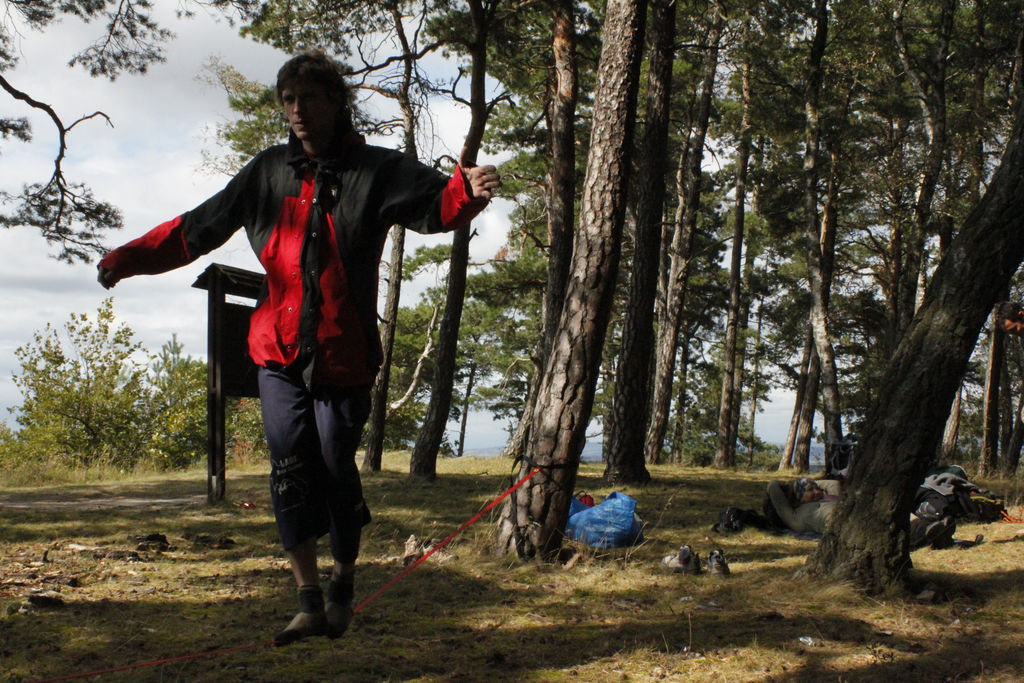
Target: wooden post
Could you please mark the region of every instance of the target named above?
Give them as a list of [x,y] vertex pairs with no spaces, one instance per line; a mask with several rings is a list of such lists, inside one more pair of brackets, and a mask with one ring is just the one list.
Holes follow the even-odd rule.
[[251,306],[226,302],[227,295],[258,299],[263,285],[263,274],[213,263],[199,277],[192,286],[208,290],[208,393],[207,400],[208,422],[208,473],[207,488],[208,502],[213,503],[223,499],[226,491],[226,400],[228,396],[245,397],[258,397],[255,367],[247,355],[248,320],[252,310]]
[[222,320],[220,314],[221,308],[225,302],[222,279],[219,272],[214,272],[210,279],[208,293],[208,394],[207,398],[208,420],[208,475],[207,486],[208,502],[213,503],[224,498],[225,492],[225,398],[223,392],[223,374],[221,361],[223,357],[222,340],[223,335]]

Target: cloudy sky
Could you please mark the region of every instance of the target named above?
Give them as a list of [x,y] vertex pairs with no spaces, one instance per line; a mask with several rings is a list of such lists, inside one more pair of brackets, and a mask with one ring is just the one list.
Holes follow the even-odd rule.
[[[204,63],[214,56],[237,68],[245,77],[270,83],[287,54],[242,38],[224,21],[202,13],[192,19],[178,19],[169,10],[156,15],[177,37],[167,45],[166,62],[153,65],[145,76],[123,76],[112,83],[65,66],[73,54],[99,37],[103,26],[67,20],[41,34],[22,31],[20,65],[4,75],[14,85],[53,107],[66,123],[99,110],[110,116],[112,127],[98,118],[81,123],[70,136],[65,171],[69,180],[89,184],[97,197],[121,208],[126,228],[107,237],[107,245],[112,248],[196,205],[220,189],[227,179],[202,170],[202,150],[215,151],[212,128],[231,117],[224,94],[198,79]],[[211,262],[255,270],[260,268],[241,232],[221,249],[178,271],[158,276],[133,278],[120,283],[108,294],[95,281],[95,264],[68,265],[52,259],[53,250],[36,234],[26,229],[0,230],[0,285],[5,293],[0,302],[0,419],[13,423],[8,407],[20,405],[20,396],[11,376],[19,370],[14,351],[48,323],[59,327],[72,312],[94,313],[103,299],[112,293],[118,319],[132,328],[146,348],[155,351],[176,333],[188,354],[205,357],[205,293],[190,285]],[[29,116],[35,137],[31,143],[5,141],[0,148],[0,188],[16,192],[24,182],[41,182],[50,176],[56,145],[54,128],[45,117],[2,94],[0,98],[0,116]],[[472,259],[488,258],[503,244],[507,230],[506,207],[498,200],[474,223],[480,234],[472,243]],[[433,111],[440,141],[434,155],[458,153],[468,117],[454,106],[438,104]],[[467,448],[501,446],[505,425],[492,423],[488,416],[478,415],[472,421]],[[773,441],[784,440],[790,404],[777,400],[760,419],[762,436]],[[402,292],[407,303],[432,282],[420,282]],[[410,248],[445,238],[412,236]],[[398,140],[374,140],[380,144],[397,147]]]

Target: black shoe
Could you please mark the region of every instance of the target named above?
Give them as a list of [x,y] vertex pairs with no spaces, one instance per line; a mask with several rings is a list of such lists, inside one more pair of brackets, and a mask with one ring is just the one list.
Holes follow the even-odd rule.
[[709,553],[707,562],[709,573],[719,575],[727,575],[731,574],[725,555],[721,549],[714,549]]
[[337,578],[331,580],[328,586],[325,613],[328,626],[327,632],[328,638],[335,639],[341,637],[349,626],[354,614],[352,606],[354,594],[354,586],[351,575],[345,581]]
[[303,586],[298,589],[297,594],[300,610],[284,630],[275,635],[273,639],[273,645],[278,646],[286,645],[311,636],[328,635],[328,623],[325,612],[323,594],[320,586]]
[[326,603],[325,614],[327,625],[326,635],[333,640],[340,637],[347,631],[353,617],[353,609],[351,603],[334,603],[329,601]]
[[953,536],[956,530],[956,522],[953,517],[947,516],[939,520],[933,522],[928,525],[925,532],[925,543],[929,545],[932,549],[945,549],[953,546]]
[[299,612],[291,621],[286,628],[273,637],[273,646],[283,646],[308,637],[328,635],[328,624],[325,612],[314,613]]

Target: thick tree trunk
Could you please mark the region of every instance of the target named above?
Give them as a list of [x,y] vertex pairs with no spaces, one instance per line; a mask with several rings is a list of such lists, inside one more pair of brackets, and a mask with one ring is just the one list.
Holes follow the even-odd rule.
[[699,104],[695,124],[686,156],[687,167],[685,181],[680,187],[685,187],[685,199],[680,205],[682,221],[677,220],[669,252],[671,256],[666,291],[662,308],[664,314],[659,316],[655,347],[654,378],[652,384],[651,416],[645,439],[646,462],[657,462],[662,450],[667,426],[675,359],[683,308],[686,300],[692,245],[696,229],[701,192],[702,162],[718,62],[719,48],[725,24],[718,2],[714,2],[710,9],[711,14]]
[[[436,462],[451,409],[459,333],[465,295],[471,235],[469,226],[454,231],[449,268],[445,309],[440,326],[433,387],[424,422],[421,427],[410,461],[410,477],[431,480],[436,478]],[[470,97],[471,120],[462,156],[465,160],[474,161],[480,148],[489,109],[487,105],[485,88],[487,45],[487,20],[482,0],[469,0],[474,34],[468,46],[471,58]]]
[[637,215],[633,258],[618,361],[616,368],[611,411],[608,424],[605,480],[617,483],[646,483],[651,477],[645,465],[643,441],[649,416],[650,370],[654,344],[653,311],[660,260],[660,245],[664,212],[667,154],[676,8],[675,0],[654,0],[652,5],[646,126],[639,150],[636,179],[632,185],[637,206]]
[[512,438],[502,453],[505,457],[520,458],[524,453],[528,442],[540,376],[553,341],[565,296],[572,253],[575,193],[576,189],[575,114],[578,95],[574,6],[573,0],[550,0],[553,27],[552,50],[554,61],[554,80],[551,101],[547,111],[551,162],[545,188],[545,199],[548,221],[548,251],[547,278],[543,306],[543,326],[541,338],[535,350],[535,369],[522,415]]
[[737,380],[737,344],[741,314],[741,289],[743,265],[742,257],[745,223],[746,179],[750,153],[751,137],[749,118],[750,92],[749,63],[745,63],[741,71],[743,87],[743,111],[739,144],[737,150],[737,172],[735,190],[735,212],[730,264],[730,291],[727,318],[716,450],[714,465],[720,469],[735,466],[736,442],[737,437],[734,416],[738,414],[741,384]]
[[524,461],[519,474],[523,477],[536,464],[542,471],[507,499],[500,515],[497,548],[500,553],[516,552],[520,557],[554,558],[560,548],[592,406],[617,273],[625,211],[626,187],[634,125],[645,6],[644,0],[610,0],[603,31],[590,146],[578,228],[575,235],[571,273],[557,333],[541,381],[528,450],[534,463]]
[[876,593],[903,586],[911,566],[908,542],[909,515],[915,490],[932,461],[952,401],[989,312],[1024,259],[1024,212],[1020,212],[1020,199],[1024,194],[1024,111],[1019,105],[1004,155],[983,199],[969,214],[944,259],[938,265],[923,304],[888,365],[865,424],[858,457],[853,462],[851,476],[832,523],[809,562],[811,572],[852,583],[869,592]]
[[1012,107],[1019,108],[1022,98],[1024,98],[1024,4],[1021,4],[1019,12],[1019,18],[1018,25],[1020,29],[1018,33],[1011,80],[1012,88],[1010,95],[1010,102]]

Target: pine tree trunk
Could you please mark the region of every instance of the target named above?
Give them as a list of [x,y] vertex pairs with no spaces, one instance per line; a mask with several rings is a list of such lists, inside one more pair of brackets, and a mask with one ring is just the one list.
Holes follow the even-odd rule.
[[916,489],[932,461],[954,397],[987,316],[1024,259],[1024,212],[1020,212],[1020,197],[1024,196],[1024,110],[1019,105],[1003,157],[982,200],[970,212],[946,255],[938,265],[923,304],[888,365],[866,419],[858,458],[854,459],[848,484],[823,540],[809,560],[810,572],[837,580],[848,581],[873,594],[905,586],[911,565],[908,542],[909,517]]
[[1007,478],[1015,476],[1019,465],[1021,450],[1024,445],[1024,420],[1021,419],[1024,412],[1024,386],[1018,386],[1018,393],[1019,397],[1017,408],[1011,419],[1013,426],[1006,454],[1002,461],[1002,475]]
[[471,361],[460,413],[460,424],[458,444],[456,451],[456,457],[463,457],[465,450],[465,441],[467,429],[468,415],[470,410],[472,393],[475,387],[477,370],[477,364]]
[[797,472],[807,472],[810,467],[810,454],[813,436],[813,425],[817,402],[820,377],[820,359],[813,348],[808,369],[808,375],[806,388],[802,396],[799,425],[794,453],[793,464]]
[[[541,381],[528,451],[541,471],[507,499],[500,514],[497,547],[500,554],[515,552],[521,557],[553,558],[560,548],[593,402],[604,338],[610,316],[621,245],[632,134],[634,128],[645,5],[644,0],[610,0],[603,32],[589,154],[578,228],[575,237],[570,278],[555,339]],[[519,474],[523,477],[535,465],[524,461]]]
[[939,463],[948,463],[954,461],[957,445],[959,431],[962,397],[962,383],[957,392],[944,428],[942,440],[939,455]]
[[645,464],[643,441],[649,414],[650,368],[654,342],[653,311],[660,260],[660,244],[664,212],[670,99],[675,29],[676,3],[672,0],[654,0],[652,7],[646,127],[639,149],[638,168],[633,188],[638,209],[627,304],[622,325],[622,336],[613,389],[611,412],[608,420],[605,480],[616,483],[645,483],[651,479]]
[[458,338],[466,286],[469,252],[470,232],[468,228],[461,228],[454,233],[450,259],[445,308],[439,328],[435,364],[434,383],[426,414],[411,455],[409,473],[411,478],[430,480],[436,479],[436,462],[450,414],[456,365]]
[[663,306],[663,315],[659,315],[655,347],[654,378],[652,384],[651,416],[645,439],[645,452],[647,462],[657,461],[663,448],[668,419],[675,359],[683,308],[686,301],[692,245],[697,225],[702,173],[701,166],[708,127],[718,62],[719,47],[724,27],[724,19],[718,2],[714,2],[709,10],[712,14],[701,87],[701,93],[695,125],[686,156],[687,165],[685,183],[680,183],[680,187],[685,189],[685,200],[680,204],[682,221],[677,220],[669,252],[671,257]]
[[383,355],[381,365],[371,391],[371,410],[367,425],[366,452],[360,471],[367,473],[380,471],[382,463],[388,395],[400,297],[404,253],[405,229],[400,226],[396,226],[389,232],[392,243],[388,280],[388,288],[380,334]]
[[815,28],[807,68],[807,87],[805,103],[804,205],[805,213],[809,279],[812,305],[810,316],[819,366],[819,382],[822,398],[826,443],[842,439],[841,411],[835,355],[829,329],[829,294],[831,274],[827,271],[832,255],[823,253],[830,247],[834,249],[834,225],[822,225],[818,216],[819,153],[821,136],[819,102],[823,71],[822,63],[827,42],[828,22],[827,0],[815,0],[814,7]]
[[797,443],[803,406],[803,397],[808,387],[811,359],[813,351],[813,340],[812,333],[808,327],[804,343],[799,374],[797,380],[794,401],[794,407],[788,432],[787,439],[780,461],[778,470],[788,469],[794,466],[794,455]]
[[[454,231],[449,268],[445,308],[439,331],[433,388],[425,417],[410,459],[410,478],[430,480],[436,478],[436,462],[451,409],[459,333],[465,295],[471,233],[468,226]],[[474,33],[469,48],[471,59],[470,98],[471,120],[465,143],[463,157],[474,161],[480,148],[488,111],[485,88],[487,45],[487,26],[482,0],[468,0]]]
[[[392,363],[401,289],[404,253],[405,229],[396,225],[390,232],[392,246],[389,262],[388,286],[380,335],[382,351],[381,365],[371,390],[371,410],[367,425],[366,451],[360,471],[367,473],[381,471],[391,367]],[[395,30],[403,49],[403,76],[397,91],[397,100],[402,113],[404,140],[404,151],[411,156],[417,156],[416,135],[416,114],[410,95],[415,72],[415,53],[407,39],[401,14],[395,9],[391,13]]]
[[746,192],[746,178],[749,161],[751,138],[749,119],[750,93],[749,62],[742,67],[743,95],[743,113],[739,145],[737,149],[737,173],[735,191],[735,215],[730,266],[730,291],[726,327],[726,332],[716,451],[714,465],[719,468],[733,467],[735,463],[737,433],[734,416],[738,415],[741,383],[737,381],[737,345],[741,314],[741,287],[743,267],[742,255],[743,251]]
[[1011,391],[1011,383],[1008,363],[1006,357],[1005,334],[1004,341],[1003,358],[1001,364],[1001,369],[999,401],[999,453],[998,460],[999,466],[1004,463],[1009,449],[1011,436],[1014,425],[1014,418]]
[[553,30],[552,51],[554,61],[551,103],[547,112],[551,161],[545,188],[545,201],[548,219],[548,251],[547,278],[543,306],[543,330],[534,355],[535,369],[519,423],[502,456],[522,458],[528,443],[540,376],[553,341],[565,296],[572,253],[575,194],[576,190],[575,115],[578,94],[574,8],[573,0],[551,0]]
[[749,423],[749,439],[748,446],[749,466],[753,468],[755,456],[756,434],[755,424],[757,415],[760,390],[761,337],[762,333],[762,312],[759,304],[758,311],[754,347],[753,385],[751,391],[751,401]]
[[902,13],[904,4],[898,3],[894,15],[894,35],[904,70],[918,97],[924,105],[926,129],[928,138],[926,156],[915,197],[913,226],[903,234],[902,244],[905,251],[899,277],[896,281],[897,335],[902,335],[914,314],[917,303],[918,283],[925,264],[925,244],[929,235],[935,231],[932,216],[932,206],[943,168],[947,143],[947,110],[945,89],[957,0],[943,0],[938,25],[926,28],[934,38],[931,53],[924,56],[912,55],[906,43]]
[[536,402],[536,396],[539,388],[538,383],[540,374],[534,365],[534,371],[528,385],[527,395],[519,421],[514,432],[502,451],[501,457],[516,460],[521,459],[526,452],[530,432],[529,427]]
[[981,450],[981,469],[983,474],[994,474],[998,465],[999,416],[999,399],[1004,357],[1005,335],[998,327],[997,312],[993,311],[991,318],[991,329],[983,409],[984,417],[983,436]]
[[[692,327],[684,328],[679,345],[679,354],[678,365],[680,369],[676,376],[676,390],[674,414],[672,422],[672,435],[670,441],[670,456],[669,461],[673,463],[682,463],[684,459],[683,449],[687,425],[688,375],[690,360]],[[651,464],[656,464],[656,462],[647,461]]]

